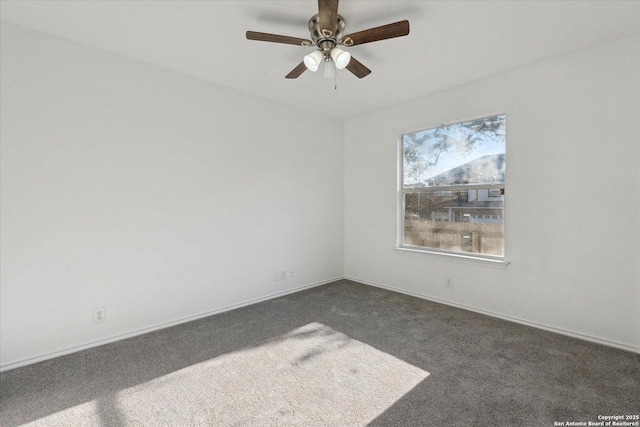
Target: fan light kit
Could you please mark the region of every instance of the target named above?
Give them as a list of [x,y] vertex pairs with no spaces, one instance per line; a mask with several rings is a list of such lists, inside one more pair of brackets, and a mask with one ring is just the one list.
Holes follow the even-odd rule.
[[336,69],[340,70],[345,68],[359,78],[363,78],[371,73],[371,70],[352,57],[350,53],[336,46],[350,47],[362,44],[409,35],[409,22],[406,20],[350,34],[344,36],[345,21],[338,13],[338,0],[318,0],[318,7],[319,13],[310,18],[308,25],[311,40],[293,37],[250,31],[246,31],[246,38],[250,40],[263,41],[296,45],[305,47],[316,46],[317,50],[305,56],[302,62],[285,77],[289,79],[298,78],[306,69],[316,73],[324,63],[323,76],[330,78],[335,76]]

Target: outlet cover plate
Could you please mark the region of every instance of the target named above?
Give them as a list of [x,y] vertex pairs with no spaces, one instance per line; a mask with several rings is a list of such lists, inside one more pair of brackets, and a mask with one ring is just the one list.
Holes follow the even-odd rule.
[[100,323],[106,321],[106,308],[104,307],[99,307],[101,308],[97,308],[93,309],[92,314],[92,319],[94,324],[96,323]]

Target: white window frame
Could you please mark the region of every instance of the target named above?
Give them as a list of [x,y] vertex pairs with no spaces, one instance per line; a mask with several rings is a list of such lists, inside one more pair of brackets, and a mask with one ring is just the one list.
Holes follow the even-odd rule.
[[[397,240],[395,249],[410,253],[432,255],[458,261],[475,263],[479,262],[483,264],[504,268],[510,263],[506,257],[507,253],[506,222],[504,224],[505,230],[503,244],[503,256],[490,255],[443,250],[436,248],[408,245],[404,244],[405,222],[405,194],[410,193],[415,193],[419,192],[430,193],[438,191],[465,191],[477,189],[502,189],[506,194],[507,180],[505,176],[505,183],[493,184],[471,184],[410,188],[404,188],[404,151],[403,136],[409,134],[472,121],[502,115],[506,117],[506,113],[493,113],[469,118],[408,131],[401,132],[397,139],[398,166],[397,187]],[[506,217],[506,202],[505,201],[502,217]],[[507,150],[505,144],[505,156]]]

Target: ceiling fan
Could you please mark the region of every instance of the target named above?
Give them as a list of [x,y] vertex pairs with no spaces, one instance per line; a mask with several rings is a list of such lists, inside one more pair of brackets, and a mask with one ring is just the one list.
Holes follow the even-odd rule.
[[349,47],[392,38],[409,35],[409,22],[406,20],[345,35],[344,36],[345,20],[337,13],[339,0],[318,0],[318,7],[319,13],[311,17],[308,24],[311,40],[307,39],[250,31],[246,31],[246,39],[251,40],[280,43],[296,45],[305,47],[316,46],[317,50],[305,56],[303,61],[284,77],[291,79],[299,77],[307,68],[315,73],[324,62],[324,77],[332,77],[331,73],[335,73],[335,69],[341,69],[345,68],[359,78],[363,78],[371,73],[369,69],[338,46]]

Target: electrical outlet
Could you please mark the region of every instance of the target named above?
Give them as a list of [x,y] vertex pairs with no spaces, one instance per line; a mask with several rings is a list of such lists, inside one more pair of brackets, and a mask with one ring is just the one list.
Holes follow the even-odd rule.
[[445,281],[445,287],[451,289],[453,289],[453,282],[451,278],[446,278]]
[[284,270],[280,270],[282,271],[276,271],[275,276],[275,280],[278,281],[285,280],[286,278],[286,271]]
[[99,307],[101,308],[97,308],[93,309],[92,314],[93,324],[98,323],[106,321],[106,308],[104,307]]
[[290,268],[288,272],[288,275],[290,279],[294,278],[295,276],[295,270],[294,268]]

